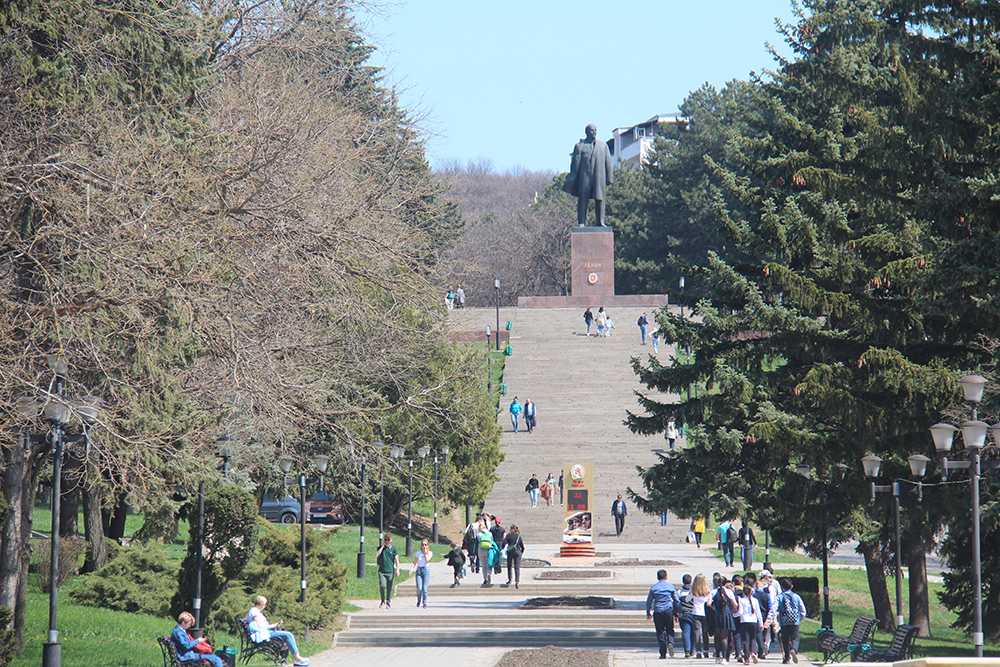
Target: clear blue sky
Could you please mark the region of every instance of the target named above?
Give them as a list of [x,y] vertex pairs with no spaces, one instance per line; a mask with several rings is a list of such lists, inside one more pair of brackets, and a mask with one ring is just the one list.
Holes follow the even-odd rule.
[[793,23],[791,0],[647,0],[585,1],[550,0],[483,2],[479,0],[402,0],[382,8],[383,15],[359,14],[357,18],[379,50],[371,63],[388,68],[387,83],[398,87],[403,105],[422,120],[432,166],[448,160],[488,159],[499,172],[516,167],[560,172],[568,169],[570,152],[589,122],[597,124],[600,138],[609,139],[613,128],[637,124],[655,115],[674,113],[688,93],[706,83],[719,87],[734,79],[746,79],[750,72],[775,68],[766,43],[787,56],[790,52],[775,28],[775,19]]

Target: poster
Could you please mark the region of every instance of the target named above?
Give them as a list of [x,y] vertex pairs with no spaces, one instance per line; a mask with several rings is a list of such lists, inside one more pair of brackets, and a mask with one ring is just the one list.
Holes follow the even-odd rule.
[[564,488],[564,522],[563,541],[560,551],[560,556],[595,556],[593,540],[593,485],[594,475],[592,463],[566,463],[563,468]]

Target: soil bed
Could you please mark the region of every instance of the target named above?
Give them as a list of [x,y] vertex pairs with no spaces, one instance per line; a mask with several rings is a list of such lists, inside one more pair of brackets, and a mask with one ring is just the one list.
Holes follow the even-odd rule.
[[579,596],[560,596],[558,597],[532,598],[528,599],[525,603],[519,606],[519,609],[560,608],[567,608],[614,609],[614,599],[609,597],[589,596],[577,597]]
[[508,651],[499,660],[496,667],[607,667],[609,660],[608,651],[593,649],[565,649],[553,646],[547,646],[539,649],[528,649]]
[[521,565],[522,568],[542,568],[551,566],[551,562],[545,560],[539,559],[522,558]]
[[540,580],[570,580],[600,578],[610,578],[613,573],[609,570],[557,570],[553,571],[546,571],[539,574],[536,578]]

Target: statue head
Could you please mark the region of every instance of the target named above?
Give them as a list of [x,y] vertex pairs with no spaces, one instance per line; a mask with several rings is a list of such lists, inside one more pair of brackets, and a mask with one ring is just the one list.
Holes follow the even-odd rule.
[[587,139],[592,139],[596,138],[597,132],[597,128],[595,124],[588,124],[585,129]]

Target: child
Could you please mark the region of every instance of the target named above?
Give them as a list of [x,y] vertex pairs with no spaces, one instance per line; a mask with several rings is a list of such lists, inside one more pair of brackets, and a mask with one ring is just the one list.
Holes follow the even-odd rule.
[[453,589],[456,585],[460,585],[460,579],[464,577],[463,572],[466,559],[464,552],[457,546],[455,542],[450,542],[451,550],[447,555],[447,563],[453,567],[454,571],[454,582],[451,586]]

